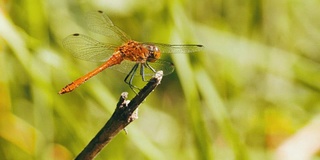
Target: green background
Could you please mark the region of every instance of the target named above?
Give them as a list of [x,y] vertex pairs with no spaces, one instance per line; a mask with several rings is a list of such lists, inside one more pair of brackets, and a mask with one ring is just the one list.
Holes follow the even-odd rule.
[[[73,33],[89,33],[82,24],[82,15],[89,11],[101,10],[107,13],[111,20],[134,40],[175,44],[202,44],[206,48],[201,52],[190,54],[172,54],[163,58],[175,63],[176,69],[174,73],[164,77],[160,85],[139,108],[139,118],[127,127],[128,133],[120,132],[102,151],[95,159],[150,159],[155,160],[176,159],[284,159],[280,156],[308,156],[319,160],[318,147],[307,148],[320,141],[319,135],[320,45],[320,1],[278,0],[115,0],[74,1],[50,0],[0,0],[0,155],[1,159],[72,159],[79,153],[110,117],[121,93],[128,90],[130,99],[135,95],[123,81],[125,74],[108,69],[88,81],[73,92],[63,95],[56,94],[62,87],[95,68],[100,64],[73,58],[61,45],[62,39]],[[137,82],[141,86],[145,83]]]

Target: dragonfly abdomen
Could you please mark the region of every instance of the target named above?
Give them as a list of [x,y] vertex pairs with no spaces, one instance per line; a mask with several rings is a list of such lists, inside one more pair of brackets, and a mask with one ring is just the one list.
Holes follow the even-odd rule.
[[105,69],[110,67],[114,65],[120,64],[124,59],[123,60],[123,55],[119,52],[117,52],[111,56],[106,62],[99,67],[83,76],[74,81],[63,88],[59,91],[59,94],[62,94],[67,93],[72,91],[79,86],[85,82],[92,77],[99,73]]

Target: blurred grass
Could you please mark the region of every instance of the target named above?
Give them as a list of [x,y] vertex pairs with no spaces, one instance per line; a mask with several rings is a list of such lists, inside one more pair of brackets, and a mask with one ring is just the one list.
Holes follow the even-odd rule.
[[120,133],[99,155],[98,159],[271,159],[279,145],[306,124],[319,116],[319,61],[320,13],[318,9],[319,1],[270,0],[247,1],[213,1],[205,0],[197,2],[187,0],[161,1],[125,1],[49,1],[29,0],[21,1],[0,1],[0,98],[0,156],[4,159],[71,159],[78,154],[112,114],[119,95],[124,91],[130,91],[129,97],[134,95],[122,80],[126,76],[111,70],[104,71],[71,93],[63,96],[56,94],[62,87],[96,67],[96,64],[75,59],[61,47],[61,40],[68,35],[78,32],[83,33],[88,32],[80,26],[82,20],[80,15],[88,11],[105,10],[116,25],[136,40],[141,41],[168,43],[202,43],[205,47],[204,52],[188,55],[169,55],[176,67],[176,72],[163,78],[162,83],[140,108],[139,113],[140,118],[128,127],[129,134]]

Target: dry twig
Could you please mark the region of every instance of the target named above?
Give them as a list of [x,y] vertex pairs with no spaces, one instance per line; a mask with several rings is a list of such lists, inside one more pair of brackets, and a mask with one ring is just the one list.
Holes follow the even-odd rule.
[[112,116],[103,127],[84,149],[75,159],[78,160],[90,160],[94,158],[101,150],[104,146],[108,144],[115,136],[129,124],[133,121],[138,118],[137,113],[135,111],[138,107],[153,90],[159,85],[163,75],[163,71],[158,71],[153,78],[151,78],[144,88],[140,90],[140,92],[130,101],[126,100],[128,93],[124,92],[122,93],[116,108]]

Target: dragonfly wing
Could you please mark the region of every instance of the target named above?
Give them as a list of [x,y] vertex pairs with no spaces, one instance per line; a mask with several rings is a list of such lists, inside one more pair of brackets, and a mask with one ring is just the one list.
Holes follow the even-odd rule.
[[[162,60],[157,60],[156,62],[148,63],[148,65],[144,65],[143,69],[143,73],[145,77],[150,77],[154,75],[156,73],[153,71],[157,71],[162,70],[165,76],[173,72],[174,70],[174,65],[170,62]],[[116,70],[123,73],[127,74],[131,71],[133,67],[137,62],[136,62],[125,60],[126,61],[122,61],[120,65],[116,65],[111,67],[111,69]],[[141,70],[141,64],[140,66],[136,72],[135,71],[135,76],[140,76],[142,75]],[[152,68],[149,68],[150,67]]]
[[193,44],[181,45],[162,44],[160,43],[150,43],[148,44],[152,44],[158,47],[159,48],[161,53],[192,53],[202,51],[204,48],[204,46],[202,45]]
[[128,35],[113,24],[109,17],[103,12],[101,11],[97,11],[93,12],[90,12],[85,15],[86,20],[88,28],[92,31],[96,33],[104,35],[109,38],[111,39],[118,40],[123,43],[123,42],[127,42],[130,39]]
[[99,62],[103,62],[109,59],[110,56],[112,55],[116,48],[116,46],[109,44],[102,43],[87,36],[80,34],[74,34],[67,37],[62,41],[63,45],[74,57],[85,60]]
[[[162,70],[164,76],[170,74],[174,71],[174,64],[171,62],[170,62],[163,60],[159,59],[155,62],[150,62],[148,63],[150,67],[152,67],[155,71],[159,71]],[[152,75],[153,77],[154,73],[151,69],[147,68],[149,69],[145,69],[145,74],[148,75]]]
[[[127,74],[131,71],[133,67],[136,63],[137,62],[125,60],[120,63],[122,64],[111,66],[113,67],[109,67],[112,69],[118,71],[122,73]],[[135,73],[137,74],[140,72]]]

